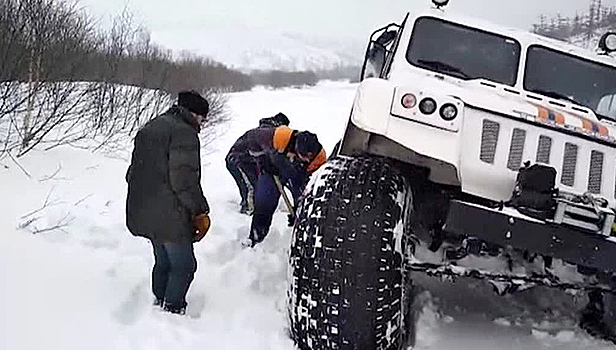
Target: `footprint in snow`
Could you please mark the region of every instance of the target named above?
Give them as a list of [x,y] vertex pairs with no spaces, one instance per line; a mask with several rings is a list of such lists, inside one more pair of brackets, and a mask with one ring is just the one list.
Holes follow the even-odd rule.
[[191,318],[200,318],[203,311],[204,311],[206,304],[206,297],[204,293],[200,293],[193,295],[188,294],[187,301],[188,305],[186,309],[186,315]]
[[150,294],[147,293],[148,283],[145,279],[133,288],[128,296],[124,301],[113,313],[113,317],[121,323],[125,325],[131,325],[135,323],[145,311],[150,304],[149,298],[145,297]]

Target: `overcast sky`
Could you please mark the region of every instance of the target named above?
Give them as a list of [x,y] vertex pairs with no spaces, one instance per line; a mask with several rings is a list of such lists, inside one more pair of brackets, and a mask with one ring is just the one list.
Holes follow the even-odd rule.
[[[174,42],[191,43],[197,46],[204,40],[200,36],[209,29],[218,29],[241,28],[241,30],[262,29],[336,38],[349,38],[364,41],[373,30],[390,22],[399,22],[406,12],[426,8],[431,0],[223,0],[80,0],[81,4],[96,18],[105,20],[121,11],[125,6],[151,31],[153,39],[171,49],[176,49]],[[577,12],[585,12],[591,0],[450,0],[448,11],[484,18],[506,26],[528,29],[537,21],[540,14],[572,16]],[[616,0],[603,0],[603,5],[616,6]]]

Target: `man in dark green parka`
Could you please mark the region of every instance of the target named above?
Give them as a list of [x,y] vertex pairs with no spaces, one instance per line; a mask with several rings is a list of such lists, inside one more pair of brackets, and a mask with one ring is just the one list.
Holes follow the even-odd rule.
[[133,235],[149,238],[153,246],[155,261],[152,273],[152,289],[156,299],[155,304],[161,306],[168,312],[184,314],[187,304],[185,298],[189,287],[193,279],[197,264],[194,254],[193,243],[201,239],[209,226],[209,206],[200,185],[201,174],[200,145],[198,135],[201,125],[209,110],[209,103],[195,91],[183,91],[178,94],[178,102],[166,112],[145,124],[139,131],[135,137],[131,163],[127,172],[128,193],[126,205],[126,219],[127,227]]

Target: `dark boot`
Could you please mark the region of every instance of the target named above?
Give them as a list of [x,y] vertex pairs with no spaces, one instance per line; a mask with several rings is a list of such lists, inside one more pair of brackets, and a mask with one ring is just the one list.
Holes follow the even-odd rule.
[[176,306],[166,303],[165,304],[163,310],[170,313],[175,314],[181,315],[185,315],[186,311],[186,306]]
[[250,238],[245,238],[240,242],[243,248],[252,248],[254,247],[256,243]]

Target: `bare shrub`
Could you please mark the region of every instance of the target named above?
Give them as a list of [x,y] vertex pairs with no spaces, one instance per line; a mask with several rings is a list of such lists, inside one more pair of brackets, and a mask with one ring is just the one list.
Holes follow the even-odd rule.
[[204,138],[206,145],[217,134],[214,127],[227,120],[225,92],[252,87],[250,77],[207,59],[185,54],[175,61],[170,51],[154,45],[147,30],[134,22],[133,16],[126,10],[116,17],[110,30],[97,32],[90,17],[69,2],[54,0],[0,0],[0,66],[0,158],[10,152],[19,157],[39,146],[50,148],[86,140],[95,140],[94,148],[111,147],[132,135],[143,124],[162,112],[171,105],[178,91],[188,89],[200,90],[211,103],[212,109],[208,120]]

